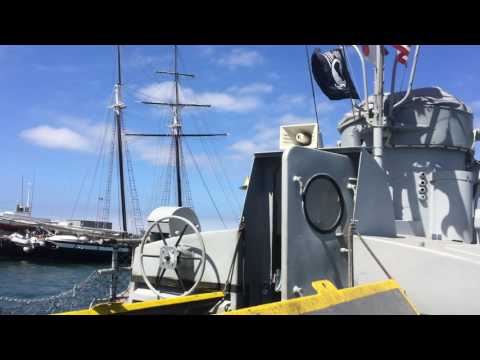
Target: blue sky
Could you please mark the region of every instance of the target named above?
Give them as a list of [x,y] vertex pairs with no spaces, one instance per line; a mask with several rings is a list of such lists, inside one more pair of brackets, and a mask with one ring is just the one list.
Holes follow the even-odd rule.
[[[115,79],[115,48],[111,46],[0,46],[0,106],[3,124],[0,138],[3,150],[2,173],[0,180],[0,210],[12,210],[20,197],[20,180],[22,175],[28,180],[35,178],[34,215],[55,218],[96,218],[99,191],[105,169],[99,168],[97,176],[93,176],[105,126],[111,124],[113,115],[108,109]],[[302,123],[315,121],[304,46],[180,46],[180,71],[195,73],[197,78],[182,80],[182,93],[185,100],[210,103],[213,108],[185,110],[182,115],[185,132],[211,131],[228,132],[230,136],[202,143],[198,140],[188,140],[191,151],[198,155],[197,160],[227,226],[233,225],[240,211],[237,203],[243,203],[243,192],[237,189],[250,172],[253,152],[278,149],[278,126],[287,123]],[[166,124],[170,117],[169,110],[144,105],[139,102],[146,99],[168,100],[172,93],[169,78],[153,73],[157,70],[172,70],[172,46],[123,46],[124,99],[128,107],[125,112],[126,129],[134,131],[167,131]],[[479,46],[422,46],[415,87],[438,86],[460,98],[475,110],[480,109]],[[155,197],[161,190],[156,184],[160,167],[166,160],[166,144],[155,140],[133,139],[129,143],[142,210],[145,215],[154,207]],[[337,139],[336,124],[351,107],[348,101],[331,102],[316,88],[321,130],[326,145],[333,146]],[[194,205],[206,228],[222,228],[216,212],[186,151]],[[205,148],[217,153],[228,176],[227,180],[217,168],[215,173],[209,170],[216,160],[204,153]],[[363,97],[357,58],[350,56],[358,91]],[[389,88],[393,48],[387,59],[387,88]],[[113,201],[112,220],[117,224],[117,202]],[[311,45],[310,50],[319,47],[323,50],[332,49],[335,45]],[[401,84],[405,69],[401,66],[396,84]],[[229,186],[228,181],[235,186],[233,190],[222,191]],[[409,79],[405,76],[403,90]]]

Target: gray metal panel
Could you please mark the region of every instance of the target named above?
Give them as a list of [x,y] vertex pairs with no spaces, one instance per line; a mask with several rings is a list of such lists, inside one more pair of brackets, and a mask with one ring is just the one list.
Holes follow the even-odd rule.
[[432,177],[433,192],[430,196],[429,207],[431,212],[430,231],[430,238],[436,240],[455,240],[469,243],[473,243],[473,217],[472,212],[473,184],[472,173],[468,171],[460,171],[447,170],[434,173]]
[[281,171],[281,152],[275,153],[256,154],[254,161],[244,207],[243,215],[245,227],[240,256],[239,272],[238,276],[244,286],[243,299],[239,299],[239,307],[252,306],[272,301],[273,296],[271,278],[271,262],[272,250],[271,246],[272,232],[272,223],[270,217],[272,210],[272,196],[275,192],[275,181],[278,171]]
[[358,222],[357,228],[361,234],[383,236],[396,236],[396,231],[393,204],[390,191],[389,190],[387,177],[385,171],[381,169],[377,163],[367,151],[363,150],[361,154],[360,161],[357,184],[357,193],[355,203],[354,217]]
[[[470,109],[458,99],[439,88],[424,88],[413,90],[409,99],[395,110],[392,118],[387,119],[392,131],[388,142],[393,145],[434,145],[455,146],[470,149],[473,141],[473,116]],[[371,128],[367,128],[365,119],[354,118],[349,112],[339,124],[338,128],[342,135],[342,146],[354,146],[364,140],[367,146],[371,146]],[[394,93],[396,101],[403,97],[404,93]],[[391,96],[387,93],[384,103],[388,104]],[[370,97],[368,101],[373,103],[374,99]]]
[[[478,300],[480,295],[480,246],[446,241],[434,241],[419,237],[406,237],[397,239],[365,236],[364,239],[374,253],[391,275],[400,285],[420,313],[425,314],[480,314],[480,304]],[[366,284],[387,279],[386,276],[358,238],[354,237],[354,257],[355,285]]]
[[345,202],[345,209],[342,224],[350,219],[353,209],[353,194],[347,189],[348,179],[354,176],[354,170],[351,159],[347,156],[314,149],[294,147],[283,153],[282,166],[282,264],[281,278],[282,299],[292,298],[294,294],[293,290],[295,286],[301,288],[305,295],[316,293],[310,285],[315,280],[330,280],[338,288],[346,287],[347,267],[346,256],[340,252],[340,244],[335,233],[321,234],[315,231],[308,223],[304,214],[302,198],[299,189],[299,184],[293,181],[293,176],[301,176],[305,185],[310,177],[319,173],[328,174],[336,181],[340,188]]
[[[410,230],[408,226],[403,226],[400,233],[407,235],[427,236],[429,232],[430,224],[432,220],[431,208],[428,204],[434,195],[433,190],[433,186],[430,182],[432,175],[440,171],[449,170],[464,170],[466,165],[466,153],[458,151],[430,148],[386,148],[384,152],[384,166],[389,176],[389,183],[391,188],[394,207],[395,219],[411,223]],[[419,196],[420,183],[422,179],[419,176],[424,173],[426,182],[424,186],[426,190],[425,196],[427,200],[421,200]]]
[[341,146],[344,147],[360,147],[362,144],[362,138],[361,133],[363,129],[362,125],[354,125],[346,128],[342,131],[341,140]]
[[449,108],[444,108],[437,106],[423,106],[420,104],[411,105],[413,106],[404,108],[397,114],[392,124],[394,128],[390,141],[392,145],[409,145],[422,144],[452,146],[457,146],[467,149],[471,148],[473,140],[473,115]]

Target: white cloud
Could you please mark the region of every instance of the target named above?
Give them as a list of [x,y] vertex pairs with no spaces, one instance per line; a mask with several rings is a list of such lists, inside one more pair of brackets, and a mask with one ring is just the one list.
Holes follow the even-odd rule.
[[105,124],[98,123],[94,123],[89,119],[86,118],[67,115],[62,115],[58,117],[57,122],[63,125],[67,126],[71,128],[75,131],[89,138],[93,141],[101,140],[104,134],[105,130]]
[[234,152],[234,158],[250,157],[255,153],[259,152],[272,151],[278,150],[279,127],[268,127],[261,125],[256,127],[256,131],[254,137],[249,139],[241,140],[231,145],[231,148]]
[[243,140],[235,143],[231,146],[231,150],[232,149],[236,152],[241,154],[242,155],[252,155],[256,152],[258,151],[258,145],[256,142],[249,140]]
[[93,149],[92,145],[89,139],[81,134],[65,127],[61,128],[57,128],[43,125],[22,131],[20,135],[22,138],[38,146],[49,148],[71,150],[87,152],[91,152]]
[[[170,145],[170,139],[165,139],[162,141],[151,139],[134,138],[130,137],[128,143],[129,148],[132,153],[132,158],[136,160],[142,160],[156,166],[164,166],[168,164],[170,154],[171,150]],[[195,156],[195,160],[197,164],[206,164],[211,161],[205,153],[197,153],[192,149],[188,150],[191,146],[184,141],[182,145],[186,166],[193,169],[194,164],[192,160],[190,150]]]
[[[154,83],[141,88],[136,93],[137,97],[141,100],[150,101],[169,102],[174,100],[175,91],[174,88],[174,82],[170,81],[166,81],[159,83]],[[185,97],[189,95],[189,90],[182,87],[180,87],[180,101],[186,101]]]
[[138,48],[134,48],[134,50],[127,54],[125,64],[128,67],[136,68],[140,67],[151,66],[149,65],[163,66],[167,65],[172,59],[172,55],[163,53],[158,55],[149,55],[144,52]]
[[105,123],[94,123],[90,120],[85,118],[67,115],[62,115],[56,114],[52,116],[54,125],[43,124],[29,129],[24,130],[18,135],[23,139],[37,146],[54,149],[60,149],[85,152],[95,152],[102,142],[105,135]]
[[238,159],[247,156],[252,156],[255,152],[276,151],[279,149],[279,129],[280,125],[289,124],[311,123],[316,121],[311,117],[304,117],[289,113],[288,113],[272,121],[258,125],[255,129],[255,136],[251,136],[247,139],[243,139],[231,145],[231,150],[233,150],[233,157]]
[[250,50],[239,48],[234,48],[227,54],[218,58],[216,62],[221,65],[226,66],[231,69],[234,69],[240,67],[252,67],[259,64],[263,63],[264,59],[262,55],[258,52],[254,50]]
[[239,97],[235,97],[225,93],[205,92],[207,93],[198,94],[198,98],[200,103],[204,103],[211,104],[215,108],[225,111],[238,112],[246,112],[257,109],[261,104],[261,100],[255,97],[251,96]]
[[279,111],[287,111],[295,107],[301,106],[305,106],[306,98],[304,95],[294,94],[283,94],[277,98],[277,102],[276,109]]
[[150,163],[156,166],[165,165],[168,163],[168,159],[170,151],[169,144],[164,142],[160,143],[153,140],[146,140],[142,139],[140,140],[129,138],[129,147],[134,154],[133,158],[141,159]]
[[280,79],[281,77],[278,73],[274,72],[271,72],[267,74],[267,76],[269,79],[276,80]]
[[[55,123],[60,124],[56,126],[42,125],[25,130],[20,133],[20,137],[26,141],[34,145],[47,148],[77,151],[88,153],[93,153],[97,152],[102,144],[110,144],[112,135],[111,128],[111,123],[107,124],[107,128],[105,128],[105,124],[95,123],[88,119],[66,115],[62,115],[55,118]],[[156,166],[162,166],[167,164],[170,152],[170,145],[169,140],[160,142],[156,139],[149,139],[130,137],[128,138],[128,146],[134,159],[142,160]],[[196,156],[196,160],[198,164],[208,161],[203,155]],[[186,163],[191,165],[191,160],[187,150],[185,150]]]
[[[180,102],[186,103],[203,104],[210,104],[213,108],[221,111],[242,112],[246,112],[257,109],[263,103],[259,97],[243,95],[234,96],[228,93],[216,92],[200,92],[196,93],[192,88],[180,87],[179,91]],[[174,83],[170,81],[160,83],[156,83],[143,87],[137,92],[137,96],[140,100],[164,102],[172,102],[174,99]]]

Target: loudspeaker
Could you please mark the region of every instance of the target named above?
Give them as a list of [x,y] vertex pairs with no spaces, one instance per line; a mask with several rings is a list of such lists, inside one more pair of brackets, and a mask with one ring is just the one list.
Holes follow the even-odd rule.
[[280,133],[279,146],[281,150],[287,149],[293,146],[300,146],[310,148],[318,148],[323,147],[323,143],[321,135],[319,132],[317,124],[313,123],[311,124],[305,124],[285,125],[280,127]]

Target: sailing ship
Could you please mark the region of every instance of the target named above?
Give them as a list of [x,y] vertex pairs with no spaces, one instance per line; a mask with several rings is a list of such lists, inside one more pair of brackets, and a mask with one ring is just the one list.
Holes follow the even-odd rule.
[[[116,153],[118,157],[120,202],[121,214],[121,227],[119,231],[112,230],[112,223],[103,218],[99,221],[78,220],[56,221],[31,217],[31,207],[27,200],[27,206],[19,205],[15,214],[0,214],[0,225],[4,231],[0,248],[1,255],[39,259],[49,259],[65,261],[100,262],[110,262],[114,250],[128,256],[132,255],[129,246],[117,246],[116,240],[120,238],[127,238],[133,235],[128,233],[126,216],[124,168],[124,132],[122,114],[125,105],[122,101],[121,89],[122,85],[120,47],[117,45],[117,82],[114,87],[114,102],[112,106],[114,114],[114,121],[115,127],[112,136],[112,140],[116,136],[116,150],[112,148],[112,154]],[[108,184],[109,189],[112,184]]]
[[[174,203],[156,210],[156,213],[185,214],[185,205],[193,207],[191,193],[188,182],[183,145],[183,138],[198,138],[227,136],[227,133],[184,133],[181,112],[187,107],[208,108],[212,105],[182,102],[180,91],[180,77],[194,78],[194,74],[181,73],[178,68],[178,48],[175,44],[173,49],[174,71],[157,71],[158,74],[172,76],[174,80],[175,97],[172,102],[143,101],[144,104],[159,106],[169,106],[172,111],[172,119],[169,127],[171,133],[125,133],[123,113],[126,107],[122,95],[123,82],[122,78],[120,45],[116,47],[117,53],[116,72],[117,80],[114,86],[113,100],[114,128],[112,133],[108,163],[107,176],[104,192],[99,198],[96,221],[79,220],[53,221],[46,219],[7,219],[14,222],[17,230],[7,236],[5,241],[8,246],[2,246],[2,254],[44,258],[87,261],[111,261],[113,245],[119,251],[130,256],[130,247],[121,239],[138,238],[143,231],[143,222],[133,172],[132,162],[128,148],[127,137],[171,138],[168,165],[168,170],[174,169],[175,185],[173,192],[177,195]],[[118,231],[112,230],[112,223],[109,222],[112,191],[114,160],[116,160],[118,172],[120,227]],[[127,217],[127,183],[130,194],[130,198],[133,229],[130,229]],[[164,194],[163,205],[168,205],[171,189],[165,185]],[[170,186],[171,179],[165,179]],[[6,252],[7,247],[10,251]]]

